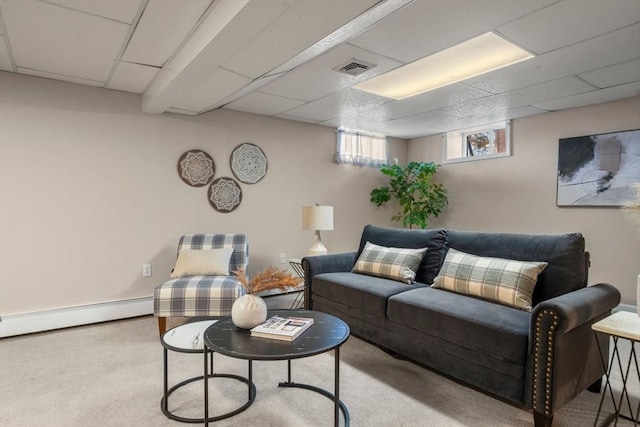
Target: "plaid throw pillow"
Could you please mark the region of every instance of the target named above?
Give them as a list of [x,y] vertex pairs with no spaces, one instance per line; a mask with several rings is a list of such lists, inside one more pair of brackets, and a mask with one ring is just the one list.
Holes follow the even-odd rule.
[[415,280],[416,272],[419,267],[427,248],[411,249],[379,246],[366,241],[364,249],[356,262],[352,272],[365,274],[394,280],[410,284]]
[[449,249],[442,267],[438,275],[434,280],[433,287],[479,297],[527,311],[532,311],[532,294],[539,274],[547,267],[548,263],[544,262],[527,262],[497,258],[480,257],[451,249]]

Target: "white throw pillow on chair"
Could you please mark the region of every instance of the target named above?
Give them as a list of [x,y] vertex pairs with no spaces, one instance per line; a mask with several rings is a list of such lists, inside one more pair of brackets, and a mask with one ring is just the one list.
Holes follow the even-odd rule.
[[234,249],[232,248],[218,248],[216,249],[205,249],[199,250],[195,249],[183,249],[179,251],[178,257],[174,268],[170,276],[172,279],[184,276],[201,275],[214,275],[229,276],[229,262]]

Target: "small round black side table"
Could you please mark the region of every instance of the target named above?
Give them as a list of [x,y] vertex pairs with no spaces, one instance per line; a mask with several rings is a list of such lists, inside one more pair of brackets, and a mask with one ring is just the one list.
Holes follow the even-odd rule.
[[[186,385],[199,380],[217,377],[231,378],[248,384],[250,392],[249,397],[249,401],[233,413],[240,412],[250,405],[255,397],[255,386],[249,382],[246,378],[240,376],[227,374],[217,374],[213,373],[213,359],[210,359],[209,367],[205,371],[203,375],[189,378],[174,385],[170,388],[168,386],[168,350],[183,353],[204,353],[204,343],[203,336],[206,329],[217,321],[215,320],[207,320],[183,324],[169,330],[162,335],[161,342],[163,349],[164,375],[164,392],[161,401],[161,410],[167,417],[173,420],[186,423],[201,423],[205,422],[205,418],[184,417],[172,413],[169,409],[169,397],[173,392]],[[208,421],[216,421],[225,418],[225,416],[217,416],[213,417],[208,417]]]
[[[347,340],[350,334],[350,330],[347,324],[337,317],[321,312],[306,310],[269,310],[267,318],[276,315],[284,317],[291,316],[313,318],[315,323],[300,336],[292,342],[270,339],[251,337],[250,331],[237,328],[230,319],[221,320],[208,327],[204,334],[204,367],[205,371],[204,392],[204,413],[205,425],[208,425],[208,378],[206,374],[209,364],[208,353],[218,353],[230,357],[248,360],[248,375],[246,379],[249,386],[249,396],[251,396],[252,376],[252,361],[257,360],[265,361],[276,360],[286,360],[288,371],[287,381],[279,382],[279,387],[293,387],[305,389],[319,393],[331,399],[334,403],[334,426],[339,426],[340,412],[343,414],[345,427],[349,427],[349,413],[346,407],[339,397],[339,385],[340,373],[339,366],[341,345]],[[334,373],[334,394],[328,391],[312,385],[297,383],[291,381],[291,360],[320,354],[334,349],[335,354]],[[247,408],[252,401],[250,397],[249,405],[241,409],[227,414],[227,418]]]

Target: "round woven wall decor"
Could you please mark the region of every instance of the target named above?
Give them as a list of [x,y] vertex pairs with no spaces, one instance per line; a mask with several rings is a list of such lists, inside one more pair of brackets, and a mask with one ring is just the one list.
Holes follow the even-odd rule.
[[219,212],[226,213],[233,211],[240,205],[242,198],[242,191],[238,183],[232,178],[226,177],[222,177],[213,181],[209,187],[208,196],[209,201],[212,207]]
[[196,187],[201,187],[210,183],[213,179],[215,172],[215,165],[212,157],[207,153],[201,150],[191,150],[182,154],[178,162],[178,172],[181,179],[188,185]]
[[235,177],[240,181],[247,184],[254,184],[262,179],[266,175],[267,169],[267,158],[263,151],[257,145],[249,143],[245,143],[236,147],[231,154],[230,162],[232,171]]

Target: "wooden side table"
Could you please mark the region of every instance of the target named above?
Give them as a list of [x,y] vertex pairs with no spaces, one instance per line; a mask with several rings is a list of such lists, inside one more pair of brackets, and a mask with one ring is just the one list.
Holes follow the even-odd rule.
[[[610,364],[603,354],[598,341],[598,346],[603,365],[607,371],[605,385],[594,424],[597,425],[604,400],[608,389],[614,406],[615,413],[608,416],[601,426],[606,426],[615,420],[615,426],[619,418],[631,420],[638,424],[640,412],[640,400],[634,414],[627,386],[633,360],[638,380],[640,382],[640,370],[638,366],[637,354],[635,348],[636,343],[640,342],[640,316],[633,312],[619,311],[591,325],[593,331],[602,333],[613,338],[613,351]],[[610,381],[612,369],[617,365],[622,379],[622,391],[617,402]],[[631,347],[625,369],[621,359],[620,350],[618,345],[620,340],[629,340]],[[626,399],[629,416],[622,414],[622,407]],[[599,336],[596,332],[596,341]]]

